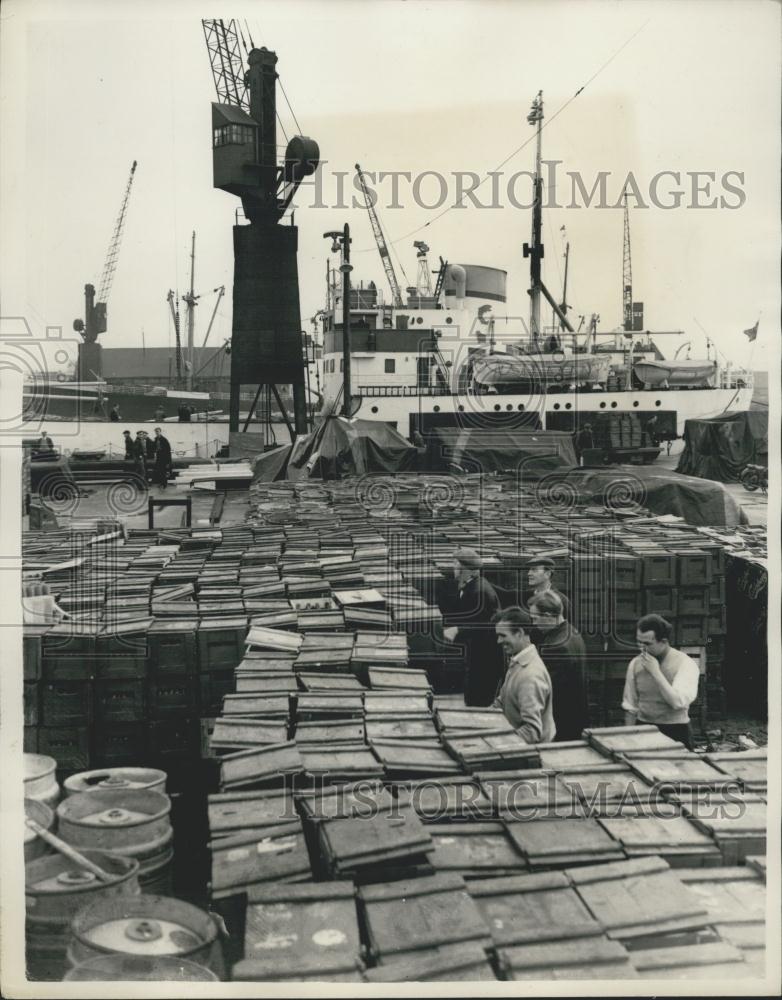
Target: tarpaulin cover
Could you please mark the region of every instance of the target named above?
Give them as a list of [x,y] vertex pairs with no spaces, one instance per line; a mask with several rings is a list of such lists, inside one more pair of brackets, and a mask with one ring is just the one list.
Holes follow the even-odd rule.
[[692,476],[724,482],[738,482],[742,470],[748,464],[768,465],[767,453],[768,413],[761,410],[735,412],[708,419],[689,419],[685,421],[684,437],[685,447],[681,455],[676,471]]
[[536,488],[537,495],[543,498],[550,496],[553,510],[581,502],[595,503],[618,510],[645,508],[654,514],[669,514],[682,517],[688,524],[702,526],[734,526],[747,523],[747,517],[722,483],[681,475],[666,469],[643,466],[618,466],[599,468],[575,468],[565,472],[555,472],[540,480]]
[[271,482],[285,478],[287,463],[293,448],[292,444],[287,444],[274,449],[256,457],[252,463],[253,477],[253,483]]
[[443,428],[433,428],[428,434],[429,444],[428,458],[432,469],[444,470],[457,466],[468,472],[490,472],[510,470],[520,470],[524,476],[537,477],[555,469],[569,468],[577,465],[572,435],[564,432],[550,431],[500,430],[469,428]]
[[395,430],[382,422],[346,419],[342,417],[330,417],[311,434],[299,437],[285,455],[282,449],[277,449],[257,458],[254,463],[254,482],[267,482],[273,479],[287,479],[293,481],[309,478],[336,479],[346,476],[370,473],[392,473],[406,471],[416,467],[418,451]]

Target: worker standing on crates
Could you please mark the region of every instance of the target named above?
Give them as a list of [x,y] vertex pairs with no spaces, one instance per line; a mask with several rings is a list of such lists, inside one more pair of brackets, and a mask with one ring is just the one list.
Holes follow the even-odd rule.
[[629,663],[622,704],[626,725],[647,724],[655,725],[665,735],[691,748],[689,706],[698,697],[699,667],[687,654],[670,646],[671,624],[659,615],[649,614],[639,619],[636,629],[636,640],[641,653]]
[[162,435],[162,431],[159,426],[154,429],[155,436],[154,441],[155,450],[154,471],[154,481],[164,489],[167,487],[167,481],[171,470],[172,460],[171,446],[167,438]]
[[465,704],[473,706],[486,706],[492,703],[502,677],[502,662],[497,650],[492,625],[493,617],[500,607],[499,599],[492,585],[481,576],[481,556],[472,548],[458,548],[454,554],[453,568],[458,590],[453,612],[447,616],[448,626],[444,631],[445,640],[462,646],[464,650],[465,666],[464,694]]

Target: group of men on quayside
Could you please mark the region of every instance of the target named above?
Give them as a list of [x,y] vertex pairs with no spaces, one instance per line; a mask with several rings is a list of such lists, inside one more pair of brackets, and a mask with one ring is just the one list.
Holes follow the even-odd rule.
[[[529,592],[521,605],[507,606],[510,595],[481,576],[481,558],[473,548],[459,548],[454,555],[453,566],[458,593],[452,613],[446,613],[445,639],[462,648],[466,666],[464,699],[467,706],[498,706],[526,742],[533,743],[580,739],[583,729],[589,727],[585,646],[582,637],[572,625],[569,600],[551,584],[556,562],[547,556],[532,557],[526,564]],[[690,748],[689,705],[697,698],[699,667],[689,656],[671,646],[672,625],[659,615],[649,614],[637,620],[635,638],[639,652],[628,664],[622,704],[627,725],[652,724],[673,739]]]

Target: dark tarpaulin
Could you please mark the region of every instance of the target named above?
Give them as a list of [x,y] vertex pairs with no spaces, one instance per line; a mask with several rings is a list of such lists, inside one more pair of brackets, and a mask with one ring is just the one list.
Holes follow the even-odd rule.
[[428,436],[429,440],[428,459],[433,470],[446,470],[454,464],[468,472],[491,472],[522,469],[524,475],[536,477],[557,469],[569,468],[578,465],[571,434],[555,431],[504,430],[442,427],[431,430]]
[[768,412],[760,410],[735,412],[708,419],[689,419],[685,421],[684,438],[685,446],[679,461],[676,471],[687,475],[724,482],[738,482],[742,470],[748,464],[767,465]]
[[604,468],[575,468],[567,472],[553,473],[540,481],[536,491],[540,497],[550,493],[553,508],[562,505],[568,499],[572,502],[594,502],[615,510],[645,508],[655,514],[669,514],[681,517],[689,524],[700,526],[734,526],[747,523],[746,514],[721,483],[677,474],[668,470],[642,466],[612,466]]
[[257,456],[252,462],[253,476],[253,483],[271,482],[285,478],[288,460],[292,451],[292,444],[281,446]]
[[277,449],[257,458],[254,463],[254,482],[267,482],[273,479],[287,479],[293,481],[309,478],[336,479],[351,475],[362,475],[368,473],[392,473],[406,471],[416,467],[418,451],[395,430],[382,422],[347,419],[335,416],[329,418],[312,433],[298,438],[293,446]]

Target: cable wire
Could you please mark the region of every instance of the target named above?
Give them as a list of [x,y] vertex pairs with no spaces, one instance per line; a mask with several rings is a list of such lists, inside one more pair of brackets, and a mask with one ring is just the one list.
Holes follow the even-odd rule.
[[[475,187],[464,193],[459,201],[443,210],[432,219],[390,242],[391,245],[406,240],[429,227],[462,203],[469,193],[471,194],[483,185],[492,175],[496,173],[537,138],[534,132],[530,137],[508,155],[493,171],[487,172],[481,181]],[[575,93],[560,106],[554,114],[544,120],[541,128],[544,129],[559,117],[569,106],[647,26],[651,19],[649,18],[607,59],[601,65],[578,89]],[[373,248],[355,249],[353,253],[366,253],[371,252]]]

